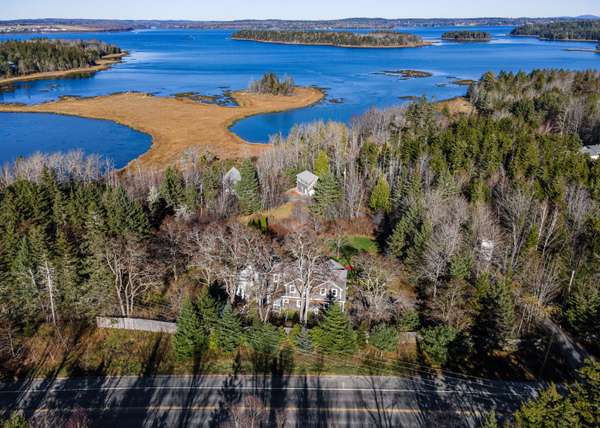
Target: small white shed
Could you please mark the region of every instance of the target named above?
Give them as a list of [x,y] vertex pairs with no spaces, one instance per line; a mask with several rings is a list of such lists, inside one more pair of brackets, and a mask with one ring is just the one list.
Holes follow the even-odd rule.
[[223,176],[223,188],[226,193],[235,193],[235,185],[241,181],[241,173],[237,168],[233,167]]
[[318,180],[318,176],[314,175],[311,171],[305,171],[297,175],[297,184],[296,188],[298,192],[304,195],[309,196],[313,196],[315,193],[315,187]]

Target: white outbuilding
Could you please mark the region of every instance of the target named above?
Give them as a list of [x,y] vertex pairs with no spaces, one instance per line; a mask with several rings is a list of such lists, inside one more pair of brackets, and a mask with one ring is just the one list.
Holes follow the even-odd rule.
[[300,193],[307,196],[313,196],[315,193],[315,187],[317,183],[319,178],[311,172],[307,170],[297,175],[297,183],[296,190]]

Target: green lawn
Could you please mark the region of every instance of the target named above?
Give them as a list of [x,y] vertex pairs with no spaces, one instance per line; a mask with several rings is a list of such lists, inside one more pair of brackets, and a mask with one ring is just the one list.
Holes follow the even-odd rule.
[[348,250],[358,252],[365,252],[374,254],[379,252],[379,247],[377,242],[371,238],[364,236],[347,236],[346,239],[347,241],[345,246]]

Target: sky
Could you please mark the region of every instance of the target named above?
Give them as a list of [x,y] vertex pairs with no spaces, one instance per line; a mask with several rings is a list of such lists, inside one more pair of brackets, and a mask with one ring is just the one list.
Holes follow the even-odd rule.
[[0,20],[35,18],[159,19],[220,20],[277,18],[282,19],[331,19],[351,17],[417,18],[445,17],[449,18],[464,17],[523,17],[576,16],[586,14],[600,15],[600,0],[411,0],[204,0],[0,0]]

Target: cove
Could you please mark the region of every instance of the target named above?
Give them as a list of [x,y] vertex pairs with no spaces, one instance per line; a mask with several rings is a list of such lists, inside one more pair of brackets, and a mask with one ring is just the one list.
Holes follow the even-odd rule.
[[145,152],[150,148],[152,141],[150,136],[127,127],[110,121],[41,113],[0,113],[0,165],[10,162],[21,156],[25,157],[38,152],[49,153],[82,150],[86,154],[98,154],[113,161],[116,168],[122,168],[129,162]]
[[[0,93],[0,103],[14,103],[35,104],[56,100],[63,96],[93,97],[128,91],[134,91],[169,97],[179,93],[195,93],[205,95],[221,95],[225,89],[234,91],[247,88],[251,80],[259,78],[266,72],[292,76],[298,85],[323,87],[327,92],[327,99],[311,107],[287,112],[256,116],[238,121],[231,130],[248,142],[266,143],[270,135],[281,133],[286,135],[294,125],[319,120],[333,120],[347,122],[374,107],[383,108],[404,104],[407,96],[424,96],[430,99],[440,100],[466,94],[466,88],[452,83],[457,79],[478,79],[487,71],[530,71],[537,68],[600,69],[600,54],[566,49],[592,49],[595,43],[542,41],[535,38],[509,36],[512,27],[467,27],[473,31],[489,31],[492,35],[492,42],[455,43],[439,40],[444,32],[464,29],[464,27],[437,27],[433,28],[401,28],[397,30],[413,32],[432,42],[433,46],[411,49],[346,49],[337,47],[280,45],[231,40],[232,31],[218,30],[155,30],[109,33],[63,34],[43,34],[44,37],[97,39],[118,45],[131,54],[120,64],[87,78],[60,79],[20,83]],[[429,72],[432,77],[406,80],[398,76],[386,75],[381,71],[405,69]],[[32,38],[40,35],[0,35],[0,40],[11,38]]]

